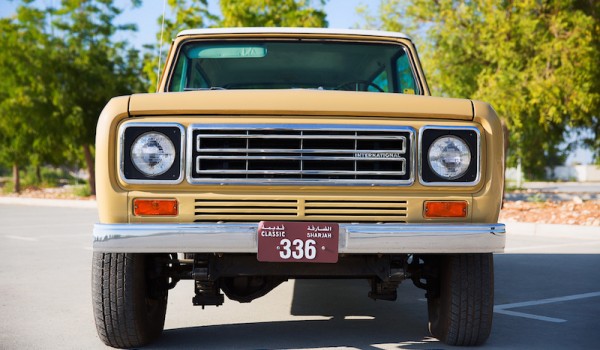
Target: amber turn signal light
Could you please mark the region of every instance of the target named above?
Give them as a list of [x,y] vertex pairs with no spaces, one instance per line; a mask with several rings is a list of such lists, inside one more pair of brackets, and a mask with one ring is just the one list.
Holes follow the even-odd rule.
[[466,201],[426,201],[424,204],[424,218],[462,218],[467,216],[467,212],[468,204]]
[[173,199],[134,199],[133,203],[134,213],[135,216],[174,216],[178,215],[178,204],[177,200]]

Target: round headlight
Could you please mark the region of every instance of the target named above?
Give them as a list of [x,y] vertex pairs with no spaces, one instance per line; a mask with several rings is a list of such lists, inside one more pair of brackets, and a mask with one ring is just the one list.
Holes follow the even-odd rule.
[[433,142],[430,147],[428,153],[428,161],[431,168],[439,177],[447,180],[451,180],[459,178],[465,174],[469,167],[471,159],[471,153],[467,144],[459,137],[447,135],[440,137]]
[[151,177],[163,174],[169,170],[174,163],[176,151],[173,143],[168,137],[161,133],[155,132],[148,132],[139,136],[133,143],[131,150],[131,158],[135,168],[145,175]]

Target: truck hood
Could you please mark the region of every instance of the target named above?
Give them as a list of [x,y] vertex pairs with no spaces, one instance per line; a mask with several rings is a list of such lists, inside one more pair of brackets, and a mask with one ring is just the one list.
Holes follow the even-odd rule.
[[293,89],[291,90],[215,90],[180,92],[137,94],[130,96],[129,113],[133,116],[164,115],[297,115],[383,117],[473,120],[473,106],[471,100],[386,93],[334,91]]

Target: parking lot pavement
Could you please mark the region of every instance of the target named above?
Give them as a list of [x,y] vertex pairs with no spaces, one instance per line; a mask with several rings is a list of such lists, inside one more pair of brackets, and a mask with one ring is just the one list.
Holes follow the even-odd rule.
[[520,223],[512,222],[506,223],[507,237],[507,241],[505,249],[505,253],[515,253],[566,254],[600,254],[600,227],[596,226],[551,225],[535,223]]
[[[193,283],[184,280],[170,293],[165,334],[151,349],[319,349],[323,348],[358,349],[442,349],[450,348],[427,336],[427,314],[423,291],[406,282],[399,287],[399,298],[396,302],[374,301],[367,298],[368,284],[361,280],[301,280],[285,283],[265,297],[246,305],[227,300],[223,307],[202,309],[192,306]],[[91,230],[98,217],[94,209],[66,207],[17,206],[0,204],[0,349],[42,348],[47,349],[106,349],[97,337],[92,315],[90,283],[91,247]],[[494,328],[484,349],[540,349],[597,348],[600,341],[597,317],[600,313],[600,232],[576,232],[578,228],[509,226],[507,253],[495,255],[496,279]]]

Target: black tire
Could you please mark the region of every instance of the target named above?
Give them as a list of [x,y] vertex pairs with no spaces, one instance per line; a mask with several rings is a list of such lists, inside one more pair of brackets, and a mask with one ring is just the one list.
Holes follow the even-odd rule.
[[494,291],[493,260],[493,253],[485,254],[462,254],[442,256],[439,262],[439,291],[428,292],[429,331],[434,337],[449,345],[462,346],[482,345],[487,339],[491,331],[493,311]]
[[159,277],[150,278],[152,271],[154,259],[152,255],[138,254],[104,253],[93,253],[92,284],[93,307],[96,326],[99,337],[106,345],[117,348],[129,348],[143,346],[153,341],[160,336],[163,330],[166,311],[168,290],[166,282]]

